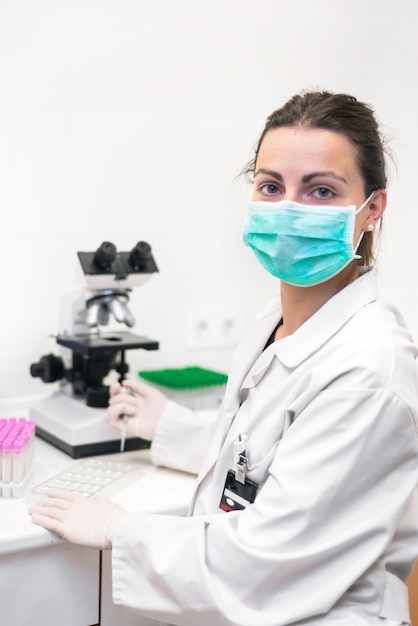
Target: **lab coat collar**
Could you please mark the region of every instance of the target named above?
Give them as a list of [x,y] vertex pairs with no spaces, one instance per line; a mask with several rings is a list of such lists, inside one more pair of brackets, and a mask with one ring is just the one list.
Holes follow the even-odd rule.
[[[376,270],[366,270],[359,278],[339,292],[328,301],[293,334],[273,343],[260,356],[249,373],[243,384],[243,388],[257,384],[268,367],[273,356],[277,357],[286,367],[296,367],[318,349],[332,336],[359,310],[377,299]],[[280,298],[275,298],[267,306],[259,316],[259,320],[272,316],[276,319],[281,319],[281,305]]]

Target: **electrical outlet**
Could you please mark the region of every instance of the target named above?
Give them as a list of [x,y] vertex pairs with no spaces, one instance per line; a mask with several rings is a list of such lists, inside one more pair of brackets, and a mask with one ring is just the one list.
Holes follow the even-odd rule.
[[192,307],[186,310],[186,343],[188,348],[192,349],[236,346],[241,337],[241,327],[239,311],[234,307],[208,306],[210,307]]

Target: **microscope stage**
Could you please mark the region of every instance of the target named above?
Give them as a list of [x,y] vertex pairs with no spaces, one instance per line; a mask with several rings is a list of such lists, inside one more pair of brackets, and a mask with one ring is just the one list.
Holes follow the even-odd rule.
[[96,335],[92,334],[65,335],[58,335],[56,339],[58,344],[69,348],[77,354],[88,355],[100,354],[105,350],[110,350],[115,352],[130,349],[136,349],[140,348],[148,350],[156,350],[159,346],[158,342],[129,332],[108,332]]

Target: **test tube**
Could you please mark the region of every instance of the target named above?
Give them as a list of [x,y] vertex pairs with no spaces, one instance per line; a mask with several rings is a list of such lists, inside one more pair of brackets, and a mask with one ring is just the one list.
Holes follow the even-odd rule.
[[2,497],[9,497],[11,492],[10,485],[11,480],[12,476],[12,442],[8,438],[3,441],[1,445],[2,457],[2,481],[3,485],[2,490]]
[[31,469],[33,464],[35,452],[35,437],[36,429],[35,422],[31,420],[28,420],[25,426],[24,431],[24,435],[27,439],[26,465],[26,472],[29,472]]
[[25,473],[25,443],[23,439],[18,437],[13,441],[12,448],[13,455],[12,458],[12,466],[11,470],[12,478],[12,488],[14,497],[19,495],[19,487],[24,479]]
[[35,442],[36,426],[34,420],[28,420],[25,428],[25,432],[29,438],[29,442],[28,465],[29,470],[33,462],[35,451]]

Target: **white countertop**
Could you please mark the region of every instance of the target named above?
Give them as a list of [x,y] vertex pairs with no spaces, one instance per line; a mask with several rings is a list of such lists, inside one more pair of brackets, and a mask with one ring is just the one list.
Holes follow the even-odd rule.
[[[135,510],[150,513],[186,514],[196,477],[192,475],[157,467],[150,462],[148,449],[132,452],[96,457],[102,459],[110,459],[128,463],[135,467],[133,482],[132,482],[110,498],[131,512]],[[0,555],[49,545],[63,542],[58,537],[33,523],[26,512],[31,499],[31,489],[55,475],[68,468],[77,461],[39,438],[36,438],[35,449],[35,464],[22,497],[18,498],[11,497],[7,498],[0,497]]]

